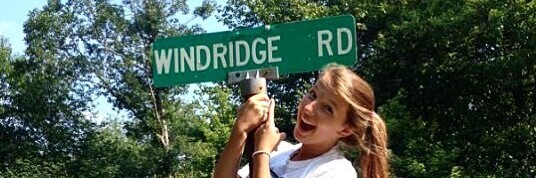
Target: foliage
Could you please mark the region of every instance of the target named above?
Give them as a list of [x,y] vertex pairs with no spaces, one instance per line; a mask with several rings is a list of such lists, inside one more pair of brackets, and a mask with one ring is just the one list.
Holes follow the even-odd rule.
[[[186,87],[170,88],[155,88],[152,84],[152,74],[149,56],[151,43],[157,38],[203,32],[197,25],[191,26],[187,24],[191,19],[180,23],[180,14],[187,14],[189,10],[184,1],[124,1],[119,5],[106,0],[96,1],[66,1],[52,0],[41,9],[33,10],[24,25],[28,47],[26,51],[28,58],[9,61],[14,71],[6,74],[2,73],[3,80],[8,80],[7,87],[11,96],[2,98],[2,119],[4,126],[12,127],[14,133],[5,136],[7,143],[14,143],[23,138],[36,148],[25,147],[31,152],[57,162],[69,160],[60,166],[60,175],[72,175],[72,170],[81,170],[89,172],[84,176],[173,176],[182,170],[178,158],[184,155],[189,136],[184,134],[182,129],[196,125],[186,125],[197,117],[193,112],[194,104],[186,103],[177,98],[186,91]],[[87,125],[79,127],[79,120],[85,120],[82,112],[92,108],[89,104],[94,95],[105,96],[119,110],[127,110],[132,121],[125,124],[125,138],[119,136],[117,132],[93,130],[93,126]],[[207,18],[214,10],[214,1],[205,0],[202,6],[194,10],[195,17]],[[12,159],[3,159],[5,165],[14,166],[13,159],[27,157],[22,155],[14,155]],[[93,163],[107,163],[112,164],[104,168]],[[105,146],[107,143],[120,143],[124,145]],[[110,150],[110,153],[98,153],[100,150]],[[123,155],[121,159],[115,160],[114,156]],[[11,150],[3,150],[8,154]],[[129,157],[130,153],[137,156]]]
[[[156,38],[204,33],[200,26],[190,25],[184,14],[191,12],[184,0],[127,0],[120,2],[105,0],[50,0],[45,7],[31,11],[24,26],[25,40],[28,46],[23,56],[12,55],[8,40],[0,36],[0,153],[0,175],[8,177],[210,177],[216,161],[226,142],[240,101],[236,86],[226,86],[221,83],[204,85],[193,94],[198,97],[184,99],[189,87],[155,88],[152,84],[152,73],[149,60],[151,44]],[[536,1],[459,0],[403,1],[303,0],[229,0],[225,6],[219,6],[220,20],[233,29],[345,14],[352,14],[357,20],[358,59],[353,68],[374,86],[378,113],[386,120],[389,129],[392,177],[536,177],[536,70],[536,42],[533,38],[536,34]],[[268,93],[276,100],[276,125],[291,138],[297,106],[302,95],[314,82],[315,72],[285,76],[269,83]],[[90,104],[96,96],[105,96],[116,108],[129,114],[125,122],[110,121],[97,125],[88,121],[95,108]],[[201,7],[193,9],[196,18],[207,19],[216,8],[214,1],[204,0]],[[353,158],[357,152],[348,151]]]
[[[237,28],[320,17],[326,15],[351,14],[357,19],[358,49],[359,55],[355,69],[374,85],[379,110],[387,121],[391,138],[390,142],[392,153],[393,176],[408,177],[487,177],[530,177],[536,175],[534,160],[536,148],[534,144],[535,113],[536,65],[534,59],[536,47],[532,38],[536,32],[531,26],[536,25],[535,11],[536,5],[533,1],[511,1],[507,2],[488,0],[467,1],[461,0],[437,1],[333,1],[327,0],[305,1],[286,1],[265,0],[261,1],[230,1],[222,11],[222,21],[231,27]],[[304,86],[294,81],[280,84],[291,88]],[[295,7],[309,7],[306,11]]]
[[183,134],[191,136],[186,145],[191,145],[185,150],[186,154],[185,159],[182,165],[185,173],[185,177],[212,177],[212,171],[214,168],[217,160],[225,145],[230,134],[230,130],[232,127],[236,113],[237,106],[235,101],[230,100],[231,96],[231,90],[221,85],[207,86],[201,85],[199,90],[196,91],[196,95],[201,97],[196,100],[201,101],[200,106],[196,112],[200,119],[194,121],[195,124],[188,133]]
[[[86,120],[82,112],[86,110],[85,97],[84,93],[77,93],[75,82],[76,77],[71,69],[67,67],[71,63],[60,61],[55,61],[50,57],[44,56],[40,58],[35,57],[11,56],[9,46],[3,46],[8,44],[2,39],[0,64],[2,63],[1,73],[0,116],[0,128],[1,132],[0,139],[0,162],[1,166],[0,173],[10,175],[26,175],[32,177],[53,177],[64,176],[68,174],[68,168],[72,163],[71,157],[79,150],[80,142],[91,129],[91,124]],[[48,54],[53,57],[53,51]]]
[[81,151],[77,154],[75,166],[71,167],[72,173],[82,177],[147,177],[155,174],[154,170],[151,170],[151,148],[136,142],[125,135],[121,128],[121,124],[115,121],[106,124],[96,132],[88,136],[83,143]]

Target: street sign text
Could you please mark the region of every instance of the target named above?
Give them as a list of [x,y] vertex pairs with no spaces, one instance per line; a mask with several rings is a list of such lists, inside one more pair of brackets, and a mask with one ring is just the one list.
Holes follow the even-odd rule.
[[270,25],[249,29],[225,32],[178,37],[159,39],[153,44],[152,62],[155,85],[159,87],[200,82],[226,81],[227,73],[234,71],[278,67],[281,74],[304,72],[318,70],[327,63],[334,62],[347,65],[355,64],[357,54],[355,28],[355,19],[351,16],[338,16],[327,18],[307,21]]

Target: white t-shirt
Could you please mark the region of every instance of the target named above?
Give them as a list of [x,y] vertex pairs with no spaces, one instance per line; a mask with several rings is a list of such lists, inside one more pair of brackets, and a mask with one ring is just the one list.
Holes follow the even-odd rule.
[[[346,159],[335,146],[329,151],[317,157],[306,160],[296,161],[291,161],[290,158],[295,152],[295,151],[301,147],[301,144],[292,145],[292,144],[282,141],[278,147],[278,151],[271,153],[270,165],[270,169],[276,173],[280,178],[333,178],[357,178],[357,173],[351,162]],[[247,164],[238,171],[238,175],[243,178],[249,177],[249,168]]]

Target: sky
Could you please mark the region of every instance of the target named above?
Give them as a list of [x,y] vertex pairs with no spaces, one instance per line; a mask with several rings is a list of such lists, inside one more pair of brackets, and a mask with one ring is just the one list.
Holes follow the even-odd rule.
[[[0,0],[0,35],[7,37],[10,43],[14,53],[22,54],[25,48],[24,40],[23,25],[28,17],[30,11],[36,8],[41,8],[46,4],[47,0],[26,0],[22,1],[6,0]],[[190,24],[198,24],[202,26],[208,33],[213,32],[223,31],[227,31],[229,29],[221,23],[217,21],[217,20],[213,15],[211,17],[205,20],[198,18],[194,19]],[[191,10],[195,7],[199,6],[202,2],[202,0],[188,0],[187,3]],[[224,5],[227,0],[216,0],[217,5]],[[185,20],[186,20],[194,16],[190,13]]]
[[35,8],[41,7],[47,2],[44,0],[37,0],[25,1],[25,3],[21,3],[21,1],[5,0],[0,0],[0,35],[2,35],[8,39],[10,43],[14,53],[20,54],[24,51],[25,47],[24,41],[23,24],[27,18],[30,11]]
[[[47,2],[47,0],[26,0],[22,1],[6,0],[0,0],[0,35],[6,37],[11,45],[14,54],[22,54],[26,47],[24,41],[23,24],[27,19],[30,11],[36,8],[42,8]],[[105,100],[107,99],[103,97],[99,97],[93,102],[96,106],[96,118],[95,122],[99,123],[106,118],[119,118],[119,119],[127,117],[125,112],[120,112],[112,110],[113,106]],[[188,24],[191,25],[198,24],[209,33],[223,31],[228,31],[229,29],[220,22],[218,22],[214,15],[205,20],[200,18],[196,18]],[[187,3],[191,10],[202,4],[202,0],[188,0]],[[225,5],[226,0],[216,0],[217,5]],[[186,21],[194,16],[190,13],[184,17]],[[196,86],[192,86],[194,89]]]

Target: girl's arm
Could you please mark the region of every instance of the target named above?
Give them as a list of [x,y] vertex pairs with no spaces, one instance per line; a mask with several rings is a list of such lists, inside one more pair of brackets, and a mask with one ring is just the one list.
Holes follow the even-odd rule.
[[262,93],[250,97],[240,108],[238,111],[236,120],[227,143],[217,163],[214,173],[214,178],[227,178],[238,177],[237,172],[240,161],[245,145],[245,141],[247,137],[247,133],[252,132],[259,125],[266,120],[266,113],[268,113],[269,103],[269,98],[266,94]]
[[269,154],[266,154],[262,153],[260,154],[256,154],[253,158],[254,162],[254,166],[253,170],[254,174],[254,178],[270,178],[270,171],[269,164],[270,158]]
[[253,178],[267,178],[271,177],[270,174],[269,162],[270,160],[270,155],[269,153],[273,151],[281,141],[286,137],[286,133],[280,133],[275,125],[274,117],[275,101],[271,99],[268,115],[267,121],[263,124],[259,126],[256,131],[255,136],[255,151],[253,154],[254,163],[253,172]]
[[214,178],[235,177],[239,177],[237,173],[240,161],[245,145],[245,141],[247,137],[247,133],[242,133],[235,128],[237,127],[233,127],[233,131],[232,131],[228,141],[223,151],[218,160],[214,173]]

